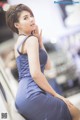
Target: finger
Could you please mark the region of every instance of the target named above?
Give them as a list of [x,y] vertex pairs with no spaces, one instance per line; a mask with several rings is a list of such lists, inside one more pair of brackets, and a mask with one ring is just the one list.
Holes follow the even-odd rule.
[[36,31],[39,32],[39,29],[37,24],[36,27]]
[[67,100],[70,105],[73,105],[68,99]]
[[42,35],[42,30],[41,28],[40,35],[41,37]]
[[66,101],[68,108],[70,108],[74,105],[68,101]]

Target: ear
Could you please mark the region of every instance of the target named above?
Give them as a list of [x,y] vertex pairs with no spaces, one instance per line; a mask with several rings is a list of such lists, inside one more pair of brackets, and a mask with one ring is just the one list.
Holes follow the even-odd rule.
[[14,25],[18,30],[19,26],[19,23],[14,23]]

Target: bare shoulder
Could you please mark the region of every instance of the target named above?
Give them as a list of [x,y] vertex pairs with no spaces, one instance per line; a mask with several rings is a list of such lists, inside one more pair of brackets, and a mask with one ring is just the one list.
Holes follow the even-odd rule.
[[29,36],[26,41],[27,42],[28,41],[29,42],[33,42],[38,41],[38,38],[35,36]]
[[38,38],[35,36],[31,36],[27,38],[25,42],[25,46],[29,47],[30,46],[35,46],[39,44],[38,42]]

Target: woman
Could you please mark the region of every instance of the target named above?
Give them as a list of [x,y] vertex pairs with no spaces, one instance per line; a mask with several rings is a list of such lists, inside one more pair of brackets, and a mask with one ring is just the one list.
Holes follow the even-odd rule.
[[10,7],[6,14],[6,20],[8,25],[11,29],[19,35],[18,39],[15,45],[15,55],[18,69],[19,75],[19,85],[16,97],[15,104],[20,114],[22,114],[25,118],[26,120],[28,117],[28,120],[79,120],[79,110],[72,105],[67,99],[55,92],[55,91],[47,81],[45,76],[44,75],[44,69],[50,69],[51,65],[49,58],[43,44],[42,39],[42,32],[39,33],[37,25],[36,26],[34,16],[30,8],[22,4],[17,4],[19,5],[14,5]]

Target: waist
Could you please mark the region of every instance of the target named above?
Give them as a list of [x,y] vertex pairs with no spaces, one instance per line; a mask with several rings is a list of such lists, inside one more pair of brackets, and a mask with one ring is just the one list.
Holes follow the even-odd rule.
[[32,79],[31,75],[29,74],[20,74],[22,75],[19,74],[18,82],[19,81],[26,79]]

